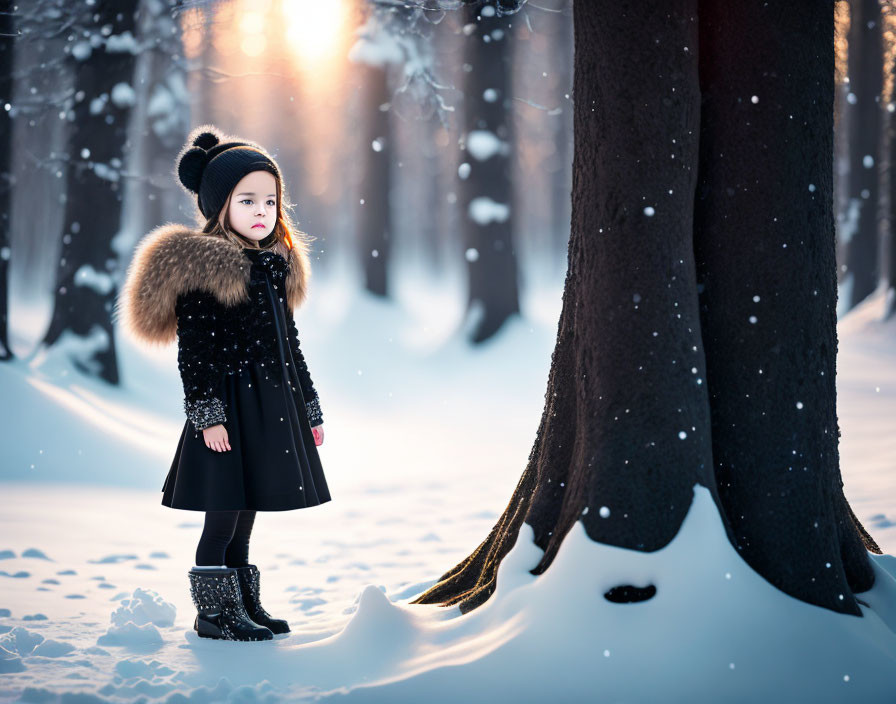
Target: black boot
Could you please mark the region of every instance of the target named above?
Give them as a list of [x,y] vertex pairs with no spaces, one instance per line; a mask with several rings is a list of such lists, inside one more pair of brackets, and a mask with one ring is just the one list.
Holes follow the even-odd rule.
[[280,619],[275,619],[265,611],[260,602],[260,573],[256,565],[250,565],[234,568],[238,576],[245,608],[250,618],[257,623],[266,627],[276,634],[286,633],[290,632],[287,621]]
[[247,641],[271,640],[274,636],[271,630],[251,620],[244,607],[238,578],[233,568],[220,568],[216,569],[190,570],[189,575],[191,596],[198,611],[193,627],[201,637],[230,640]]

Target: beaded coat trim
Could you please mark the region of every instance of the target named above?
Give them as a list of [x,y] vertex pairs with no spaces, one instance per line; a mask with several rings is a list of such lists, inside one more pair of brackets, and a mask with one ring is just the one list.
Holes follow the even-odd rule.
[[273,285],[286,312],[288,344],[294,360],[311,426],[323,423],[319,400],[300,348],[292,311],[306,299],[311,267],[306,244],[296,240],[286,259],[274,251],[243,249],[222,238],[209,236],[183,226],[168,224],[154,230],[139,243],[113,314],[136,339],[156,345],[178,341],[178,364],[184,386],[184,412],[197,431],[226,421],[225,406],[217,394],[223,375],[238,373],[251,363],[259,362],[282,380],[280,354],[267,286]]

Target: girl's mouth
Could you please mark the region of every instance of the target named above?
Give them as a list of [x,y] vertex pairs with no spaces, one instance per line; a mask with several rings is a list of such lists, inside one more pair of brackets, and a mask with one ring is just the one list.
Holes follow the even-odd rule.
[[259,228],[265,228],[265,226],[263,223],[259,223],[252,226],[252,229]]

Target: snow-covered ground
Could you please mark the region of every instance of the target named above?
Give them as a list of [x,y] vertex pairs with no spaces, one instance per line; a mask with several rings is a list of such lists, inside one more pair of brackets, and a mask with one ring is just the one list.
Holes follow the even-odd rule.
[[[872,557],[879,578],[861,618],[838,615],[788,597],[752,572],[729,545],[706,489],[699,487],[681,531],[667,548],[648,554],[592,543],[577,523],[548,572],[535,579],[528,572],[540,556],[527,527],[500,568],[497,591],[485,605],[462,617],[457,609],[406,604],[478,545],[505,506],[528,458],[542,409],[561,296],[560,284],[529,289],[523,315],[486,348],[470,352],[457,338],[461,310],[458,285],[434,289],[406,275],[400,282],[398,307],[353,293],[349,275],[315,279],[311,300],[297,317],[302,346],[321,398],[327,439],[319,449],[334,501],[305,511],[259,513],[250,556],[262,570],[262,602],[273,615],[289,619],[293,633],[262,643],[215,642],[196,638],[187,581],[203,514],[163,508],[160,491],[183,421],[174,348],[149,353],[119,338],[124,386],[108,388],[72,371],[65,349],[0,367],[4,440],[0,478],[0,701],[288,701],[326,699],[355,702],[555,701],[560,702],[896,702],[896,547],[896,322],[879,325],[879,296],[841,320],[838,371],[841,464],[846,494],[859,517],[887,554]],[[600,594],[617,583],[656,583],[657,597],[639,604],[610,604]]]

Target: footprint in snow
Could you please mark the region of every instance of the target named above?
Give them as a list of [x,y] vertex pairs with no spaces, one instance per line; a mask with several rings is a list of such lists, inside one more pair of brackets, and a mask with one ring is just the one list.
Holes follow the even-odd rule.
[[15,578],[26,578],[31,576],[30,573],[23,571],[19,571],[15,573],[9,573],[5,571],[0,570],[0,576]]
[[53,561],[48,557],[41,550],[34,548],[29,548],[22,553],[21,557],[26,558],[30,558],[41,559],[49,561]]
[[326,600],[315,597],[299,597],[298,596],[290,598],[290,603],[296,605],[298,610],[308,611],[309,609],[326,604]]
[[53,658],[59,657],[70,654],[76,649],[71,643],[47,639],[40,643],[31,653],[31,655]]
[[88,562],[95,564],[115,564],[129,560],[137,560],[139,556],[128,554],[112,554],[99,559],[100,560],[89,560]]

